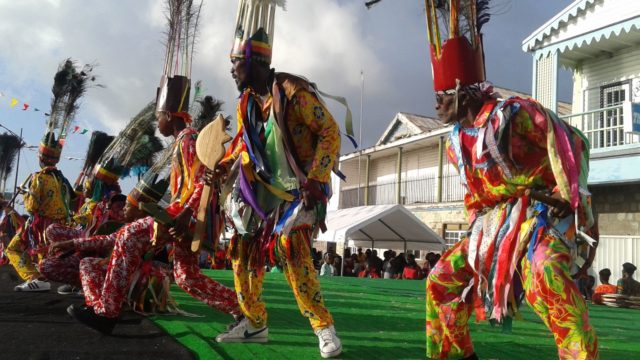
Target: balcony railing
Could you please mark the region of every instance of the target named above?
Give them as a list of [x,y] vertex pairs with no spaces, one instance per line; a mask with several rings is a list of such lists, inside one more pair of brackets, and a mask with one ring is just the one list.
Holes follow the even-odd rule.
[[578,127],[585,135],[589,141],[592,149],[596,149],[614,147],[638,142],[638,137],[629,133],[624,133],[624,115],[623,106],[622,104],[580,113],[567,115],[560,117],[572,125]]
[[[359,188],[354,188],[342,190],[340,194],[340,208],[347,208],[365,205],[365,189],[368,190],[368,205],[385,205],[397,203],[397,182],[385,182],[387,183],[372,184],[366,189],[364,185]],[[430,204],[438,203],[437,185],[438,181],[438,177],[434,175],[409,178],[400,182],[400,202],[405,205]],[[465,189],[460,183],[460,177],[456,174],[445,174],[442,179],[442,202],[454,202],[463,200]]]

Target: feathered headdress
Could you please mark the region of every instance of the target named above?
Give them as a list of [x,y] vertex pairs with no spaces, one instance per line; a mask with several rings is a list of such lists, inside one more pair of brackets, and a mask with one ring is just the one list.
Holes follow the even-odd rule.
[[160,155],[153,165],[138,182],[128,195],[127,200],[136,207],[141,203],[158,203],[163,197],[169,188],[170,182],[170,173],[171,161],[174,155],[175,147],[175,141],[172,145],[167,147]]
[[151,102],[139,112],[115,138],[100,157],[97,164],[94,169],[95,178],[109,184],[116,183],[120,177],[127,176],[131,171],[135,172],[138,168],[140,173],[144,172],[154,161],[154,155],[164,148],[161,139],[155,135],[156,127],[155,120],[155,102]]
[[52,87],[52,93],[51,108],[49,114],[46,131],[40,145],[40,157],[43,163],[50,165],[55,165],[59,160],[63,145],[76,113],[79,108],[79,100],[96,79],[92,73],[93,69],[93,65],[86,64],[81,68],[77,67],[74,61],[70,59],[66,59],[59,66],[54,78],[54,83]]
[[189,108],[189,100],[192,60],[198,23],[202,2],[196,5],[193,0],[166,0],[168,26],[165,57],[163,72],[157,92],[157,111],[165,111],[172,114],[181,113],[187,113]]
[[[197,114],[194,118],[193,126],[196,130],[200,131],[207,125],[213,121],[217,114],[222,111],[222,106],[224,102],[213,97],[208,95],[201,99],[196,99],[195,102],[197,105]],[[225,117],[225,123],[227,127],[230,123],[230,116]]]
[[4,193],[6,182],[9,175],[13,169],[13,165],[20,150],[24,145],[24,144],[19,137],[13,134],[4,133],[0,135],[0,194]]
[[432,70],[435,90],[440,91],[455,89],[460,87],[479,83],[485,81],[485,72],[483,48],[481,30],[483,25],[489,21],[489,0],[426,0],[427,31],[430,46]]
[[90,180],[92,176],[92,172],[99,159],[114,139],[114,137],[100,131],[93,131],[87,150],[83,166],[79,176],[75,183],[75,188],[77,189],[82,185],[84,180]]
[[253,59],[270,64],[272,57],[275,17],[275,11],[278,6],[285,8],[286,4],[286,0],[239,0],[239,4],[236,23],[233,46],[230,54],[231,58],[246,59]]

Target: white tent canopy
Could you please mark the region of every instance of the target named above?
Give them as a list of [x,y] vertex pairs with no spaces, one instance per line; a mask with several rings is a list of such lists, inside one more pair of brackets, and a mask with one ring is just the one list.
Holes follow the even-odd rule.
[[316,241],[343,243],[347,246],[366,247],[392,249],[401,249],[441,251],[445,244],[443,239],[402,205],[377,205],[373,206],[365,206],[329,211],[326,218],[327,231],[319,235]]

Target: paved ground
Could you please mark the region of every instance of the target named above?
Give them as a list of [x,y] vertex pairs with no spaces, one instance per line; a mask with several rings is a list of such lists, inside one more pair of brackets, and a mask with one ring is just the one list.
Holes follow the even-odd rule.
[[75,322],[65,311],[70,304],[82,304],[82,299],[78,297],[58,295],[55,291],[58,284],[54,284],[52,291],[45,293],[15,293],[12,288],[21,282],[10,266],[1,266],[0,271],[0,359],[6,360],[85,359],[147,359],[151,360],[170,359],[195,359],[194,355],[147,319],[130,312],[124,314],[116,327],[112,336],[105,336]]

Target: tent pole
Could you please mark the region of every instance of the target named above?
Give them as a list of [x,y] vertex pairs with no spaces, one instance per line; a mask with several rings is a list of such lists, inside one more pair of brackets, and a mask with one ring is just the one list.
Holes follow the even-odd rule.
[[[345,256],[346,246],[343,245],[342,257],[340,273],[340,276],[344,276],[343,273],[344,268]],[[342,244],[346,244],[348,242],[346,242]]]

